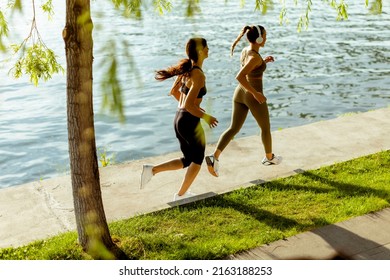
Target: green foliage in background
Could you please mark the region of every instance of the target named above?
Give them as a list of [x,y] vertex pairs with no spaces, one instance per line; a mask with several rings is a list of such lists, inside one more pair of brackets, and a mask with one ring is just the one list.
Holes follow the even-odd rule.
[[104,148],[98,148],[97,152],[98,158],[99,161],[102,167],[104,167],[115,164],[115,160],[116,154],[113,154],[109,155],[109,152],[107,147],[102,147]]
[[[14,55],[19,55],[13,68],[9,71],[15,78],[19,78],[25,75],[29,76],[31,82],[36,86],[38,85],[39,81],[43,79],[45,81],[51,79],[52,74],[61,72],[64,73],[64,69],[57,61],[57,57],[53,51],[46,46],[38,31],[35,14],[35,5],[33,5],[33,15],[30,32],[27,37],[23,40],[21,44],[11,44],[10,48],[12,49]],[[2,12],[0,10],[0,41],[3,37],[8,35],[8,26],[6,21]],[[49,19],[51,18],[53,11],[52,0],[47,0],[42,6],[42,10],[47,14]],[[21,1],[9,1],[9,6],[14,10],[22,11]],[[1,43],[0,44],[0,48],[5,51],[5,46]]]
[[11,46],[15,54],[21,51],[22,55],[17,61],[14,67],[10,71],[15,78],[20,78],[24,74],[30,77],[30,81],[37,87],[39,80],[43,79],[45,81],[51,79],[53,73],[64,72],[64,70],[61,65],[57,62],[56,57],[53,51],[45,46],[40,39],[37,43],[33,43],[31,46],[27,46],[23,43],[22,45],[13,45]]

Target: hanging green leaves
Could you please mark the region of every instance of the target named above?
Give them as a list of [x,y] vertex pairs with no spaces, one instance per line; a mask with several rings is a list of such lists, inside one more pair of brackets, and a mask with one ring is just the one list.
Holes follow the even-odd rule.
[[6,49],[6,47],[3,42],[3,38],[8,36],[8,25],[6,20],[5,19],[4,15],[1,10],[0,13],[0,51],[4,52]]
[[[35,14],[35,2],[32,0],[33,15],[30,32],[21,44],[17,45],[18,44],[10,45],[14,55],[19,55],[19,57],[14,65],[9,72],[16,78],[20,78],[24,74],[28,75],[32,83],[37,86],[40,80],[48,81],[54,73],[64,72],[63,67],[57,62],[55,53],[45,45],[38,31]],[[42,9],[47,13],[50,19],[53,14],[52,0],[48,0],[43,4]],[[6,23],[1,19],[2,15],[0,13],[0,49],[1,47],[1,36],[4,32],[8,32]],[[15,1],[10,5],[14,9],[21,9],[20,1]]]
[[53,51],[49,49],[40,41],[36,42],[38,43],[34,43],[30,46],[20,45],[11,45],[15,53],[22,52],[22,56],[18,59],[14,66],[10,71],[15,78],[20,78],[24,73],[30,77],[30,81],[37,87],[39,80],[43,79],[45,81],[50,80],[52,73],[65,72],[61,65],[57,63],[55,55]]

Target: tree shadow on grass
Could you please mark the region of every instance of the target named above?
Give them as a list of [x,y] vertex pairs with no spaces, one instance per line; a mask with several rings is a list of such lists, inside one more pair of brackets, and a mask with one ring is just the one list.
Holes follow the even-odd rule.
[[[246,188],[221,195],[217,195],[214,193],[210,193],[194,203],[179,205],[180,208],[191,210],[206,207],[213,207],[230,208],[243,214],[249,216],[266,225],[282,232],[294,228],[300,231],[313,230],[319,231],[318,234],[321,234],[320,228],[329,227],[337,230],[337,232],[349,238],[356,240],[356,244],[364,244],[361,246],[376,246],[375,242],[362,238],[355,234],[346,230],[338,229],[328,221],[324,219],[311,219],[310,224],[302,223],[296,220],[277,213],[265,210],[261,205],[258,206],[254,204],[247,203],[246,198],[250,198],[251,191],[245,193]],[[277,180],[276,181],[266,182],[262,180],[257,180],[250,183],[256,185],[248,189],[256,191],[265,187],[272,190],[278,191],[295,191],[310,192],[316,194],[326,194],[335,193],[339,197],[362,197],[373,196],[384,200],[390,203],[390,193],[385,190],[380,190],[367,186],[357,184],[347,183],[316,174],[315,171],[294,170],[302,176],[307,177],[307,184],[293,184],[283,183]],[[340,249],[335,242],[329,239],[329,244],[337,250]],[[242,197],[232,197],[231,194],[240,196]],[[321,181],[321,185],[317,184]]]
[[310,171],[306,171],[301,175],[308,177],[312,180],[316,181],[320,181],[340,191],[347,196],[366,196],[368,193],[382,199],[387,200],[385,201],[390,202],[390,191],[384,190],[379,190],[369,187],[353,184],[343,183],[328,179],[329,178],[319,176]]
[[230,199],[228,195],[218,195],[214,193],[209,193],[204,195],[207,199],[198,200],[193,203],[179,205],[184,209],[196,209],[206,207],[212,207],[229,208],[234,210],[243,214],[251,217],[262,223],[264,223],[271,227],[281,230],[286,230],[300,225],[297,221],[285,217],[260,208],[261,206],[257,207],[257,206],[248,204],[244,201],[242,202],[238,202],[234,199]]
[[[205,207],[213,207],[230,208],[243,214],[251,217],[273,228],[283,231],[293,228],[301,230],[306,230],[331,224],[323,219],[318,220],[312,219],[313,224],[302,224],[295,220],[276,213],[265,210],[258,206],[252,204],[246,203],[244,194],[241,200],[229,198],[229,194],[242,191],[241,189],[222,195],[218,195],[212,192],[204,194],[192,200],[184,201],[182,205],[175,205],[189,209],[193,209]],[[366,197],[370,195],[383,199],[390,203],[390,192],[383,190],[378,190],[368,187],[355,184],[345,183],[333,180],[316,174],[312,171],[305,171],[298,168],[295,172],[309,179],[307,185],[287,184],[281,182],[277,180],[268,182],[261,180],[250,182],[256,186],[251,187],[254,190],[266,187],[273,190],[288,191],[290,190],[310,192],[318,194],[325,194],[339,191],[339,196],[350,197]],[[315,186],[317,182],[321,182],[325,187],[319,187]]]
[[268,187],[274,190],[295,190],[310,191],[316,193],[327,193],[334,192],[334,190],[338,190],[343,196],[358,197],[365,197],[369,194],[382,199],[390,203],[390,191],[384,190],[379,190],[369,187],[359,185],[355,184],[345,183],[333,180],[316,174],[312,171],[305,171],[300,169],[295,170],[295,172],[302,176],[306,177],[315,182],[320,182],[332,188],[326,188],[316,187],[312,184],[304,185],[291,185],[279,183],[278,181],[272,181],[267,183]]
[[[320,237],[334,250],[332,255],[325,257],[325,259],[356,259],[385,260],[390,259],[390,251],[374,238],[371,241],[370,237],[363,237],[357,232],[352,231],[342,226],[329,223],[327,220],[320,218],[312,219],[312,233]],[[262,188],[266,187],[273,190],[288,191],[298,191],[311,192],[317,194],[336,193],[341,197],[362,197],[373,196],[384,200],[390,203],[390,192],[382,189],[376,189],[372,187],[356,184],[346,183],[336,180],[323,176],[318,175],[313,171],[295,170],[295,172],[308,179],[306,185],[288,184],[277,181],[265,182],[261,180],[250,182],[258,186],[254,188]],[[308,247],[308,256],[300,256],[292,255],[290,259],[312,259],[309,252],[313,252],[319,248],[312,248]],[[243,255],[239,253],[237,259],[253,258],[254,254],[246,254],[244,251]],[[317,187],[319,181],[325,187]],[[384,231],[381,226],[375,232]]]

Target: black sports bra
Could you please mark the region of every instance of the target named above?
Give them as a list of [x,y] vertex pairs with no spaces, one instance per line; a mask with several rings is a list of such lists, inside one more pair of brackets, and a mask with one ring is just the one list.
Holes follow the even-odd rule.
[[[206,96],[207,90],[206,86],[205,85],[204,87],[202,87],[199,91],[197,98],[202,98],[205,94]],[[180,89],[180,90],[183,94],[187,95],[190,89],[186,86],[185,82],[184,81]],[[201,70],[202,71],[201,67],[195,66],[191,69],[195,69],[196,68]]]

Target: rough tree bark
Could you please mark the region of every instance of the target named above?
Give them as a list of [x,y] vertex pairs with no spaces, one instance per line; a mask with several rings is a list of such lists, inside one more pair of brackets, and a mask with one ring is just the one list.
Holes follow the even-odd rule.
[[95,138],[92,83],[93,79],[92,71],[93,57],[93,40],[92,35],[93,25],[90,13],[90,0],[66,0],[66,24],[62,34],[65,43],[67,70],[67,115],[70,167],[75,214],[79,241],[83,249],[95,258],[113,258],[112,251],[115,246],[111,238],[103,206],[101,191]]

